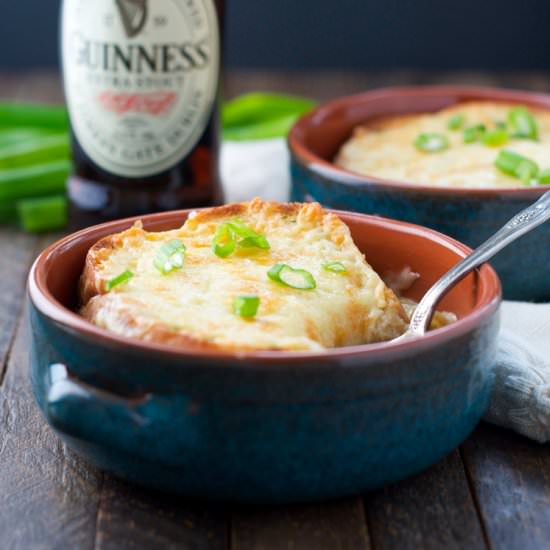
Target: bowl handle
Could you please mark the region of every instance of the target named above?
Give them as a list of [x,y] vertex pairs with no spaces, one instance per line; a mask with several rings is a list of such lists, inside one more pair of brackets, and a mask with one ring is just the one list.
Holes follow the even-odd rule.
[[152,398],[150,394],[137,398],[125,398],[91,386],[71,377],[66,366],[60,363],[49,365],[46,396],[46,415],[51,425],[56,429],[70,436],[101,444],[109,443],[118,448],[128,448],[125,444],[139,431],[143,431],[151,421],[149,415],[145,416],[140,409],[145,408]]

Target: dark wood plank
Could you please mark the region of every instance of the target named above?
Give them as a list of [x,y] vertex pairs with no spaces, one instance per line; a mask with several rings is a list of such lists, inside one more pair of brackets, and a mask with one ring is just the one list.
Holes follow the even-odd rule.
[[0,511],[0,548],[7,549],[93,548],[101,475],[65,447],[44,422],[34,402],[29,383],[27,371],[28,363],[27,322],[24,318],[19,325],[16,339],[10,358],[3,391],[0,395]]
[[227,548],[228,536],[228,523],[225,510],[220,505],[187,502],[182,498],[145,490],[105,476],[97,525],[96,550],[117,550],[122,548],[149,549],[222,550]]
[[433,467],[417,476],[379,491],[370,494],[365,497],[369,529],[374,548],[378,550],[399,548],[401,550],[417,548],[440,550],[486,548],[486,543],[482,529],[468,485],[464,469],[458,451],[456,450]]
[[471,478],[487,533],[493,547],[500,550],[510,549],[535,550],[550,547],[550,446],[536,443],[506,430],[485,424],[482,424],[463,446],[463,455]]
[[9,350],[13,340],[15,328],[21,309],[28,269],[34,256],[37,238],[23,233],[13,228],[0,227],[0,386],[2,382]]
[[314,505],[297,505],[281,507],[251,507],[237,509],[232,516],[231,545],[232,550],[278,550],[282,549],[303,550],[365,550],[371,548],[366,526],[363,506],[360,497]]

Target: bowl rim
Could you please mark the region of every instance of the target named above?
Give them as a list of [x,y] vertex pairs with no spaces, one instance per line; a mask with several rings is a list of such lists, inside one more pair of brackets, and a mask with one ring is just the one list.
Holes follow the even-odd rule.
[[[149,223],[180,219],[197,209],[186,209],[159,213],[116,220],[87,228],[64,237],[46,248],[36,259],[29,272],[27,289],[31,304],[47,318],[64,329],[82,336],[104,347],[108,346],[178,359],[215,359],[217,364],[236,364],[247,365],[251,360],[278,367],[284,364],[292,365],[298,362],[318,361],[317,366],[327,361],[355,357],[374,359],[409,355],[444,344],[474,329],[496,313],[502,299],[500,280],[492,267],[487,263],[479,270],[479,274],[486,279],[485,294],[480,298],[481,302],[471,313],[452,324],[432,331],[420,338],[396,343],[389,341],[316,351],[225,351],[201,347],[177,348],[165,344],[153,343],[118,335],[91,323],[57,301],[50,292],[46,282],[48,260],[54,254],[63,253],[83,238],[95,234],[98,240],[102,236],[119,231],[139,220]],[[408,233],[425,237],[464,257],[471,251],[469,247],[439,232],[413,224],[376,216],[337,210],[329,210],[338,215],[388,228],[397,227]]]
[[394,96],[409,99],[413,101],[417,98],[437,97],[442,95],[457,96],[457,103],[464,100],[484,100],[488,101],[522,103],[550,111],[550,94],[514,89],[479,86],[453,85],[421,85],[417,86],[394,86],[379,88],[356,94],[339,97],[319,104],[316,108],[300,117],[291,128],[287,140],[292,159],[307,169],[325,178],[335,178],[339,184],[354,186],[362,185],[386,187],[404,192],[446,195],[469,195],[477,198],[511,196],[515,198],[534,198],[548,191],[548,186],[503,188],[497,187],[482,187],[476,188],[464,187],[434,186],[368,176],[339,167],[312,152],[302,141],[301,136],[314,119],[325,116],[335,110]]

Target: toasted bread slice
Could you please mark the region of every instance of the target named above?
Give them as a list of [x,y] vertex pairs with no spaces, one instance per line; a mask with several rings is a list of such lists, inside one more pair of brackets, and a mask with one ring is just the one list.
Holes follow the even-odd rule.
[[[81,314],[93,323],[121,335],[180,347],[197,346],[226,350],[315,350],[387,340],[398,336],[406,329],[407,317],[398,299],[369,265],[352,240],[348,227],[334,214],[325,212],[319,204],[281,204],[255,199],[249,202],[202,210],[190,216],[181,228],[164,232],[147,232],[138,224],[124,232],[101,239],[88,253],[80,287]],[[213,253],[212,242],[220,225],[237,220],[267,238],[269,249],[237,247],[233,253],[223,258]],[[269,278],[267,274],[271,267],[281,263],[310,272],[316,288],[306,290],[290,287]],[[154,265],[160,246],[177,238],[186,248],[183,267],[164,274]],[[234,299],[242,295],[255,295],[261,300],[255,317],[244,318],[234,312]],[[133,277],[108,291],[108,282],[128,269]],[[326,269],[327,262],[339,262],[346,270],[338,273]]]

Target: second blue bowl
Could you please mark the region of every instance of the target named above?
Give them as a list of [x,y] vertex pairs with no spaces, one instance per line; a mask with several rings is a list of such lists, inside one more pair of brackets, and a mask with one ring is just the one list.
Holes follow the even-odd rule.
[[[445,188],[389,181],[353,173],[339,168],[333,164],[332,160],[342,144],[351,134],[354,128],[371,118],[406,113],[437,111],[462,101],[485,100],[518,103],[539,108],[550,109],[550,96],[529,92],[467,87],[431,87],[389,88],[338,99],[323,105],[297,122],[289,136],[292,182],[291,199],[298,201],[315,200],[328,207],[390,217],[433,228],[475,248],[494,233],[517,213],[538,199],[549,187],[507,189],[489,188],[485,189]],[[550,301],[550,224],[545,224],[506,248],[492,262],[501,279],[505,299],[529,301]]]

